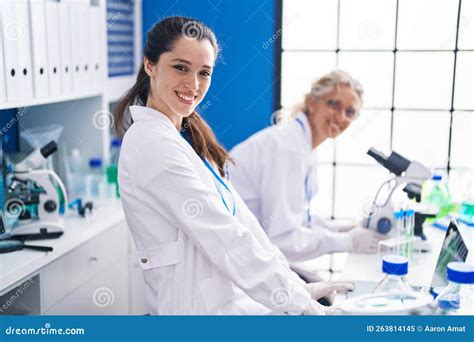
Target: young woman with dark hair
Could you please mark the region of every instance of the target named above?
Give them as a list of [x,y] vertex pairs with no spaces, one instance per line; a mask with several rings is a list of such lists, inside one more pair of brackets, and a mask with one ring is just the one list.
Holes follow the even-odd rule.
[[149,32],[144,52],[144,61],[134,85],[121,101],[116,110],[116,131],[123,139],[119,164],[119,184],[124,211],[138,252],[139,261],[144,273],[148,306],[151,314],[322,314],[334,312],[334,308],[320,306],[297,275],[291,271],[286,260],[278,249],[271,244],[253,215],[236,192],[226,177],[226,163],[230,157],[217,141],[212,131],[195,109],[208,92],[215,61],[219,51],[214,33],[202,23],[192,19],[180,17],[170,17],[154,25]]

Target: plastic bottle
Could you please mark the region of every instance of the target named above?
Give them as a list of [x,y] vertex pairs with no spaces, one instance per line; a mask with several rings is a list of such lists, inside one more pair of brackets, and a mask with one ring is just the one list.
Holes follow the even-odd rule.
[[447,267],[447,277],[449,282],[447,287],[437,296],[435,303],[436,313],[444,315],[474,315],[474,266],[463,262],[450,262]]
[[117,138],[114,138],[111,143],[111,165],[118,165],[119,158],[121,145],[121,141]]
[[102,159],[98,158],[91,158],[89,161],[89,172],[86,178],[86,197],[90,198],[91,197],[99,197],[100,193],[100,189],[105,182],[105,178],[102,165]]
[[84,180],[86,168],[85,161],[82,156],[79,149],[73,149],[68,161],[69,165],[69,172],[67,182],[68,186],[69,198],[72,200],[82,197],[86,193],[86,188]]
[[405,276],[408,272],[408,260],[406,257],[398,255],[387,255],[383,257],[382,270],[385,274],[385,276],[373,290],[372,293],[381,292],[402,292],[406,293],[415,291],[411,287],[406,280]]
[[113,138],[111,145],[111,163],[107,166],[106,171],[107,181],[110,191],[110,197],[119,197],[118,178],[118,164],[121,146],[121,142],[118,138]]
[[422,197],[423,201],[436,208],[438,212],[437,217],[443,217],[449,212],[449,208],[451,203],[451,197],[447,183],[444,180],[442,175],[436,174],[432,176],[431,180],[425,183],[424,188],[422,192]]

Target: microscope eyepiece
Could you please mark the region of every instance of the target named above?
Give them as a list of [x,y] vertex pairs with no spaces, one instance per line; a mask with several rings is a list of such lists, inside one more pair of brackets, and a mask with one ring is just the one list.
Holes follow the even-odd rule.
[[396,152],[393,151],[388,158],[381,152],[371,147],[367,153],[367,154],[372,157],[378,162],[391,172],[399,176],[407,169],[411,162]]
[[40,151],[43,157],[46,158],[50,155],[57,151],[57,143],[53,140],[51,141],[40,149]]
[[367,152],[368,155],[372,157],[378,162],[383,165],[387,159],[387,158],[383,153],[379,151],[374,148],[370,148]]

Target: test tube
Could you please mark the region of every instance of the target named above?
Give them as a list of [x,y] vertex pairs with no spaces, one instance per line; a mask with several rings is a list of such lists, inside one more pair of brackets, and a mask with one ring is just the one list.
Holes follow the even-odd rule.
[[394,212],[395,227],[396,231],[396,236],[399,243],[397,244],[396,251],[397,254],[401,254],[402,252],[400,243],[403,241],[403,233],[404,235],[403,226],[403,210],[399,210]]
[[407,239],[406,248],[406,256],[409,260],[411,259],[412,249],[412,239],[414,235],[414,211],[413,209],[409,209],[407,210],[406,211],[406,235]]

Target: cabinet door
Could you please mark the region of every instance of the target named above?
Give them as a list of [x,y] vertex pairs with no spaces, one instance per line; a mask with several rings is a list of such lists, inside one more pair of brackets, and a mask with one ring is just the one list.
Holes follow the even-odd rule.
[[[127,275],[128,271],[127,240],[127,226],[124,222],[107,230],[68,253],[44,268],[41,272],[42,302],[43,313],[67,297],[71,300],[76,297],[80,303],[79,293],[88,297],[81,303],[80,307],[88,303],[91,295],[84,290],[94,290],[91,284],[97,284],[97,288],[101,287],[100,283],[109,284],[120,287],[120,294],[125,288],[125,295],[128,290],[128,282]],[[74,305],[70,309],[72,314],[76,314]],[[111,279],[104,279],[105,275],[109,275]],[[112,291],[119,293],[118,289]]]
[[128,315],[128,296],[127,275],[120,267],[111,266],[95,276],[72,293],[48,309],[44,314],[49,315]]

